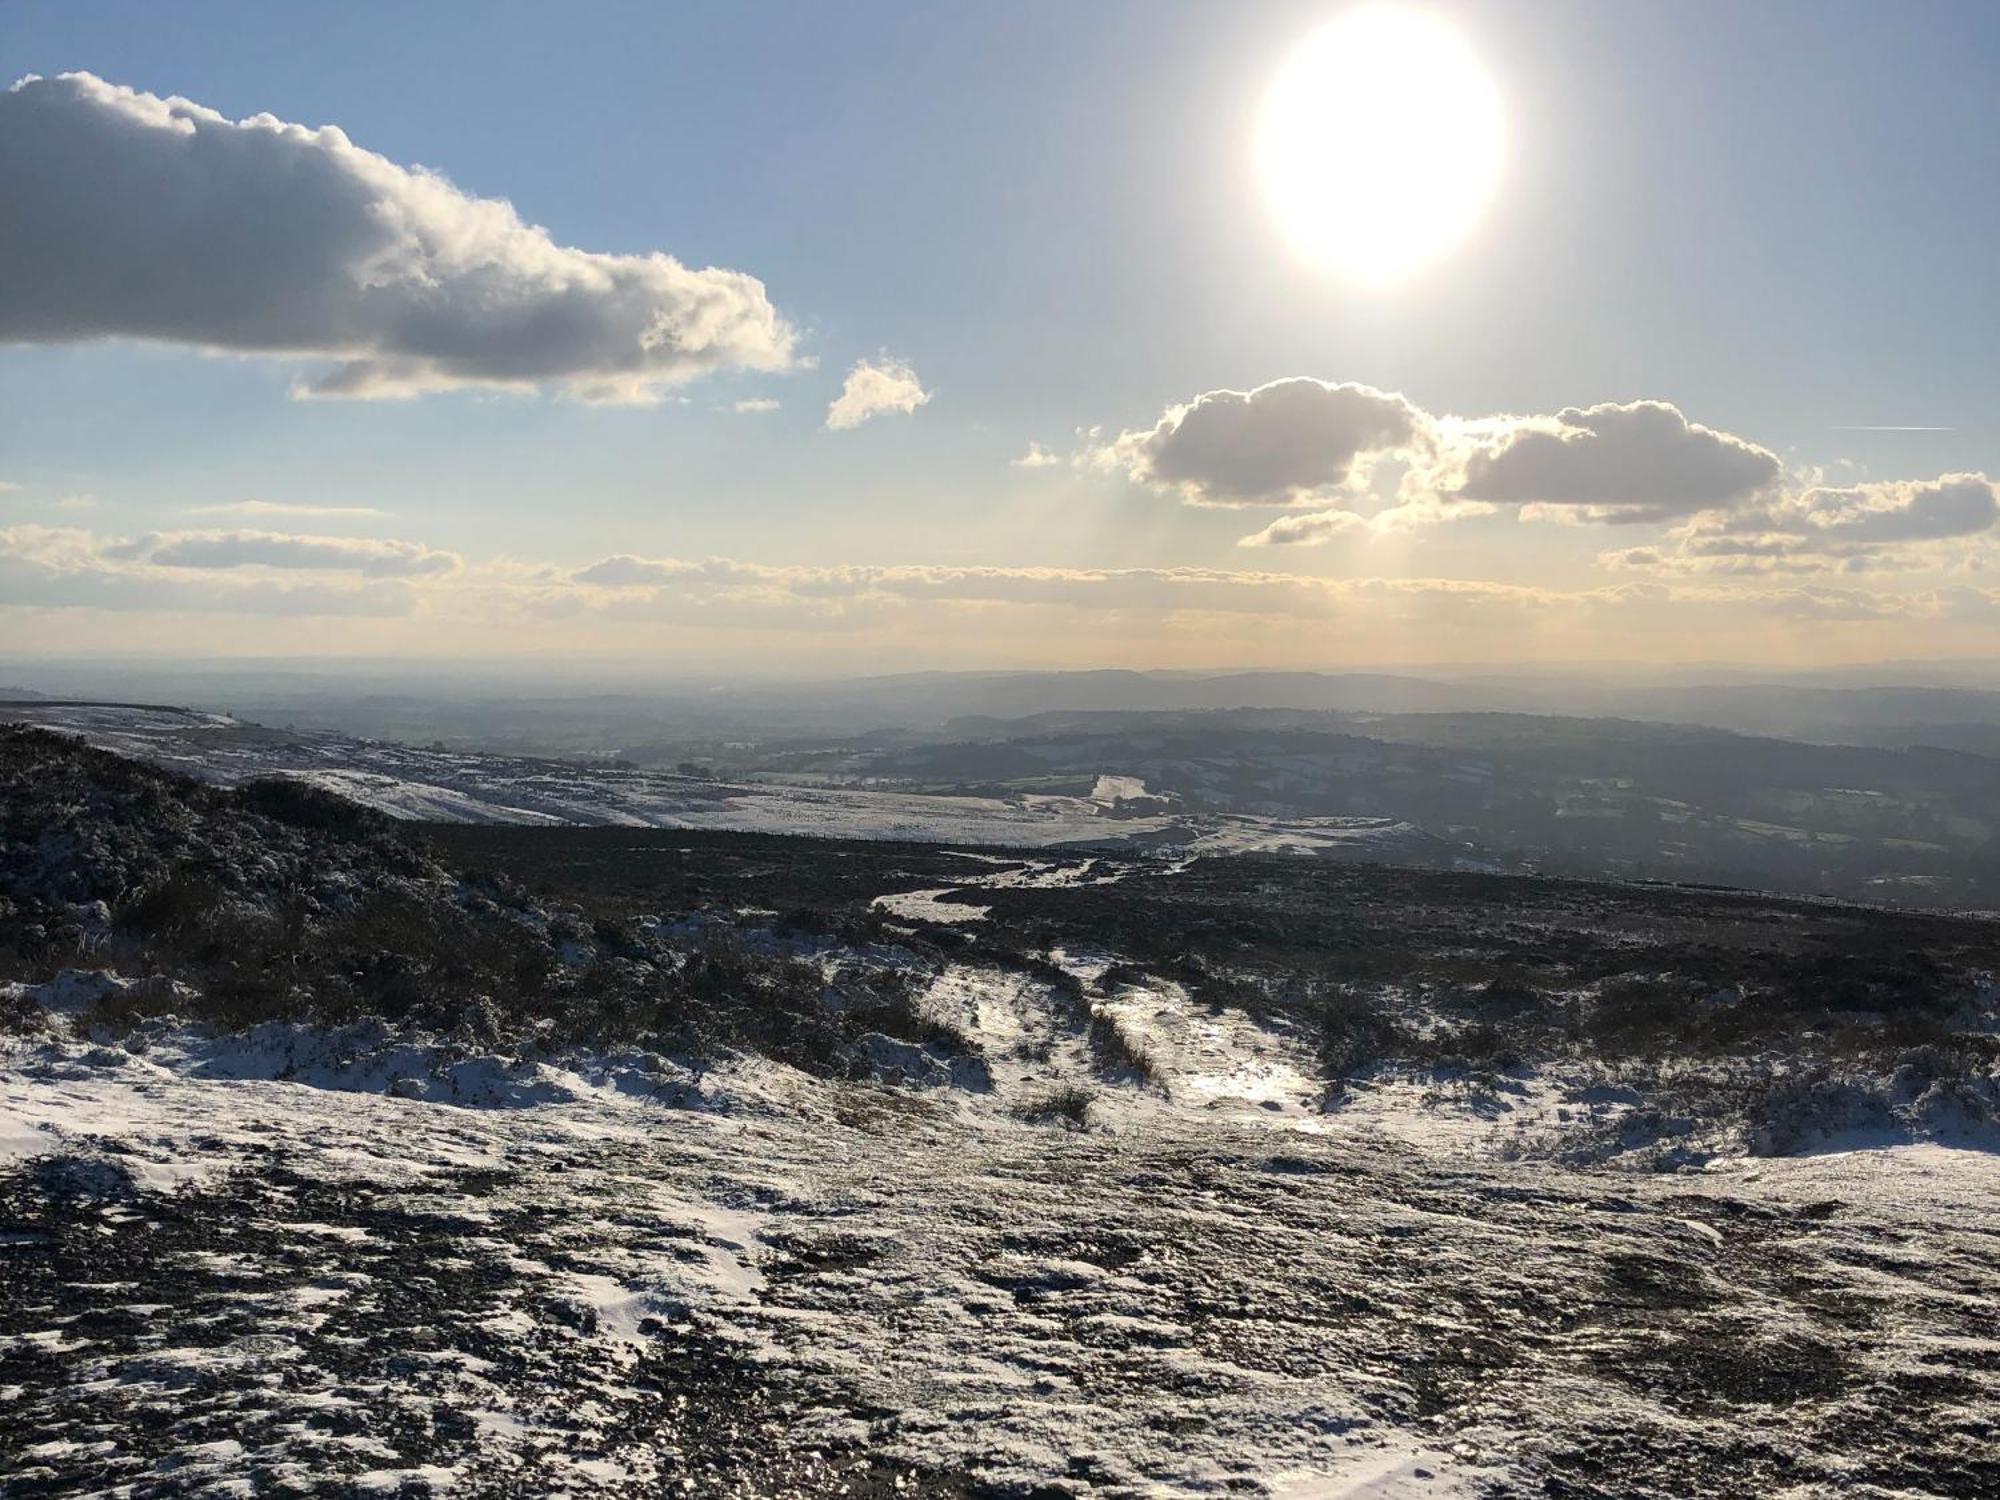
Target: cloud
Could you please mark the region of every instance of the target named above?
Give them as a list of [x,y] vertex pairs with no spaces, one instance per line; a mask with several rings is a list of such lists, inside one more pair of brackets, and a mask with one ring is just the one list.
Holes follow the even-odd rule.
[[1666,560],[1664,555],[1658,548],[1641,546],[1599,553],[1598,561],[1601,566],[1619,570],[1647,571],[1663,567]]
[[1650,400],[1563,409],[1552,418],[1494,419],[1490,435],[1473,426],[1474,443],[1463,459],[1463,477],[1455,492],[1460,498],[1504,504],[1574,507],[1583,519],[1617,524],[1662,521],[1745,503],[1778,480],[1782,468],[1774,453],[1740,438],[1689,421],[1672,404]]
[[1703,558],[1655,547],[1636,547],[1599,553],[1598,565],[1616,571],[1756,577],[1776,575],[1807,575],[1843,571],[1829,560],[1748,551],[1726,556]]
[[932,398],[909,365],[885,354],[877,360],[859,360],[847,374],[840,394],[830,405],[824,426],[830,430],[849,430],[881,414],[909,414]]
[[1915,616],[1926,616],[1936,613],[1936,597],[1929,594],[1908,596],[1847,589],[1793,588],[1749,596],[1757,608],[1783,618],[1810,621],[1845,622],[1886,620]]
[[189,515],[248,516],[318,518],[386,518],[391,512],[371,506],[352,506],[248,500],[237,502],[190,507],[184,513]]
[[1261,530],[1240,538],[1237,545],[1241,547],[1296,546],[1317,546],[1357,532],[1367,533],[1371,528],[1368,521],[1352,512],[1336,510],[1282,516]]
[[102,557],[116,561],[144,562],[160,568],[220,570],[246,568],[349,570],[370,577],[413,577],[453,573],[463,565],[458,554],[400,540],[341,538],[244,530],[148,534],[135,540],[109,544],[100,549]]
[[619,554],[575,571],[568,581],[590,592],[647,599],[656,604],[697,600],[740,605],[753,602],[764,609],[800,608],[823,614],[844,613],[860,607],[905,609],[917,605],[1011,605],[1103,610],[1323,616],[1358,602],[1378,609],[1390,602],[1403,609],[1540,608],[1556,597],[1535,588],[1459,580],[1333,580],[1298,574],[1205,568],[1092,568],[904,565],[775,566],[721,558],[692,560]]
[[1951,474],[1929,481],[1867,484],[1844,489],[1815,488],[1800,497],[1795,512],[1802,521],[1801,534],[1813,545],[1825,547],[1876,547],[1970,536],[1992,529],[2000,515],[1995,485],[1982,474]]
[[645,559],[627,554],[619,554],[605,558],[572,574],[575,581],[586,584],[607,587],[625,587],[661,585],[700,571],[700,565],[672,560]]
[[1814,487],[1748,510],[1696,517],[1672,534],[1672,548],[1637,548],[1603,555],[1599,560],[1610,567],[1698,573],[1761,573],[1860,572],[1907,566],[1923,559],[1926,547],[1988,533],[2000,524],[2000,489],[1983,474],[1959,473],[1924,481],[1877,482],[1842,488]]
[[1401,502],[1365,515],[1353,510],[1337,509],[1283,515],[1259,530],[1238,539],[1238,547],[1319,546],[1346,537],[1368,539],[1423,530],[1453,522],[1477,518],[1493,513],[1497,507],[1481,502],[1445,500],[1420,492],[1407,495]]
[[735,401],[730,409],[735,413],[741,415],[766,414],[780,409],[782,403],[777,399],[766,397],[757,397]]
[[721,558],[693,560],[618,555],[570,574],[567,593],[559,584],[536,595],[544,613],[590,612],[621,620],[796,628],[855,628],[864,623],[930,629],[957,614],[1001,608],[1084,611],[1118,630],[1141,618],[1307,620],[1352,632],[1387,626],[1493,632],[1518,643],[1520,631],[1623,629],[1705,635],[1759,627],[1963,619],[2000,624],[2000,606],[1989,591],[1974,589],[1896,593],[1814,585],[1672,584],[1650,580],[1573,590],[1450,578],[1325,578],[1293,573],[1205,568],[970,567],[926,565],[775,566]]
[[1429,419],[1403,397],[1358,384],[1333,384],[1302,377],[1275,381],[1250,391],[1214,390],[1166,410],[1151,429],[1125,432],[1092,455],[1100,465],[1121,470],[1136,482],[1178,492],[1188,503],[1210,506],[1295,505],[1364,477],[1367,462],[1418,443]]
[[[67,514],[77,514],[98,509],[101,503],[96,496],[85,493],[73,493],[53,499],[46,499],[29,502],[38,509],[55,511]],[[0,495],[20,492],[23,487],[16,483],[0,482]]]
[[[1385,462],[1401,465],[1395,498],[1402,529],[1515,507],[1523,519],[1589,523],[1661,522],[1751,501],[1778,480],[1782,467],[1771,452],[1737,437],[1690,422],[1671,404],[1652,400],[1566,409],[1551,416],[1440,417],[1372,386],[1295,377],[1244,391],[1214,390],[1167,409],[1150,429],[1128,430],[1088,451],[1089,461],[1197,505],[1365,508],[1381,503],[1376,478]],[[1248,545],[1326,539],[1340,523],[1268,528]]]
[[1010,461],[1012,467],[1033,469],[1059,465],[1063,461],[1060,456],[1046,449],[1037,441],[1031,440],[1026,452]]
[[[404,558],[407,574],[370,575],[365,557],[255,547],[247,540],[209,556],[187,556],[195,533],[116,542],[76,527],[19,526],[0,531],[0,618],[65,609],[160,617],[163,640],[175,615],[402,619],[377,639],[433,649],[445,639],[475,650],[527,630],[600,645],[677,641],[738,631],[746,643],[780,633],[801,648],[866,637],[930,651],[940,644],[1041,642],[1050,649],[1115,641],[1142,653],[1176,640],[1231,649],[1268,647],[1301,662],[1386,638],[1441,653],[1565,653],[1623,632],[1635,643],[1669,638],[1722,645],[1751,638],[1822,653],[1829,633],[1878,653],[1882,640],[1923,642],[1945,627],[2000,633],[2000,600],[1992,590],[1964,586],[1906,592],[1789,583],[1685,581],[1646,577],[1571,591],[1466,578],[1334,578],[1258,569],[1014,567],[907,564],[772,565],[731,558],[684,559],[620,553],[576,570],[509,558],[429,570]],[[335,539],[281,538],[292,543],[355,546]],[[381,555],[411,544],[374,544]],[[324,570],[306,580],[293,567]]]
[[134,613],[288,616],[389,617],[411,614],[419,599],[410,582],[399,578],[333,583],[302,583],[265,577],[225,582],[115,556],[115,549],[81,529],[22,526],[0,529],[0,598],[8,608],[89,609]]
[[182,98],[161,98],[80,73],[22,80],[0,98],[0,266],[0,341],[56,344],[122,337],[245,354],[333,361],[303,395],[397,398],[456,387],[553,388],[588,401],[653,402],[667,386],[718,368],[780,370],[792,365],[794,335],[754,277],[730,269],[693,269],[662,253],[612,256],[561,246],[504,200],[473,197],[429,169],[404,167],[354,145],[338,127],[309,128],[261,114],[238,122]]

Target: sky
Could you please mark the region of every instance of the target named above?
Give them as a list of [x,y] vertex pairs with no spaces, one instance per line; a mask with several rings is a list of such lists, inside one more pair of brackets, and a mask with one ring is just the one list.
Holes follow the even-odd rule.
[[1157,3],[271,6],[13,2],[1,9],[0,312],[0,654],[616,658],[701,670],[854,672],[926,666],[1320,667],[1601,660],[1799,663],[2000,655],[1999,279],[2000,10],[1987,3]]

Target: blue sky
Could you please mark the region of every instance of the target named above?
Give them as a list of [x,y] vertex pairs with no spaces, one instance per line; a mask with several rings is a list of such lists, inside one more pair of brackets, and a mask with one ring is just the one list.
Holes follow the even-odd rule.
[[[1632,585],[1635,565],[1601,559],[1687,543],[1627,525],[1524,525],[1512,511],[1310,546],[1239,547],[1264,521],[1090,460],[1080,429],[1141,432],[1198,395],[1301,376],[1401,393],[1427,413],[1491,418],[1650,399],[1778,455],[1797,490],[1997,472],[2000,150],[2000,12],[1985,4],[1478,4],[1438,6],[1491,71],[1508,118],[1505,169],[1494,202],[1462,245],[1397,286],[1359,286],[1287,251],[1262,201],[1252,143],[1261,91],[1295,45],[1348,7],[1335,4],[706,5],[69,5],[17,0],[0,11],[0,56],[12,77],[73,71],[242,117],[341,127],[358,147],[513,205],[561,246],[747,271],[798,333],[795,369],[718,369],[652,406],[598,406],[543,393],[444,390],[397,400],[291,400],[305,358],[217,358],[180,345],[92,339],[0,343],[0,521],[87,529],[99,541],[188,528],[188,510],[245,501],[385,510],[387,518],[320,518],[311,529],[404,540],[464,558],[458,590],[491,559],[574,572],[604,558],[730,559],[759,566],[1272,571],[1325,579],[1439,579],[1566,592]],[[1195,640],[1226,641],[1246,659],[1467,654],[1462,624],[1371,625],[1349,597],[1342,625],[1301,643],[1294,615],[1220,637],[1151,604],[1063,602],[1064,619],[1012,599],[966,601],[954,621],[763,620],[700,638],[715,658],[801,647],[836,665],[1055,660],[1079,634],[1121,659],[1177,665]],[[1657,576],[1698,603],[1719,589],[1936,592],[1984,536],[1931,550],[1784,576]],[[75,603],[38,572],[31,602],[0,611],[0,641],[110,649],[132,621]],[[930,400],[839,433],[821,424],[848,368],[887,353],[908,364]],[[358,645],[476,650],[496,632],[437,624],[422,600],[411,617],[342,627]],[[1989,650],[1962,602],[1899,622],[1908,644]],[[631,636],[630,622],[587,629],[546,601],[507,629],[595,649]],[[217,650],[242,633],[220,610],[166,609],[156,638]],[[1793,602],[1759,625],[1751,650],[1819,650]],[[290,650],[326,635],[287,608],[265,634]],[[1651,604],[1624,626],[1642,644],[1678,633]],[[1065,461],[1037,469],[1010,465],[1034,440]],[[1572,621],[1553,632],[1569,655],[1590,631]],[[761,416],[726,409],[747,397],[783,403]],[[1842,431],[1865,424],[1918,424],[1943,432]],[[640,630],[649,650],[688,625]],[[1558,649],[1538,625],[1520,651]]]

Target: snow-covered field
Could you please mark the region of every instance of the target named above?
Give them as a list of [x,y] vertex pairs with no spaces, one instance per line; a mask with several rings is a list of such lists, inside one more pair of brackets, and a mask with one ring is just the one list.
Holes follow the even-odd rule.
[[[313,800],[216,797],[61,742],[16,735],[4,812],[11,979],[0,983],[0,1496],[270,1495],[1060,1497],[1984,1497],[2000,1493],[2000,1197],[1991,941],[1981,923],[1726,897],[1296,863],[822,845],[474,830],[447,833],[512,858],[580,903],[457,872],[372,826],[346,832]],[[127,710],[92,735],[226,782],[279,769],[315,742]],[[1873,1011],[1933,1040],[1813,1055],[1812,1036]],[[588,776],[570,768],[503,761],[577,798]]]
[[[0,1430],[25,1438],[0,1465],[6,1493],[1286,1496],[1982,1494],[1997,1472],[2000,1175],[1990,1154],[1929,1146],[1716,1164],[1693,1174],[1590,1173],[1501,1159],[1509,1123],[1487,1107],[1385,1088],[1329,1110],[1300,1041],[1234,1012],[1206,1013],[1173,985],[1125,987],[1101,1001],[1155,1056],[1157,1084],[1103,1084],[1054,991],[1018,974],[952,964],[931,978],[925,1005],[976,1038],[988,1067],[950,1075],[883,1038],[880,1083],[828,1083],[749,1057],[704,1068],[644,1053],[495,1058],[365,1025],[334,1033],[273,1024],[239,1038],[155,1020],[123,1040],[76,1034],[78,1008],[115,981],[78,974],[23,996],[48,1012],[50,1034],[11,1041],[0,1061],[0,1162],[19,1164],[67,1210],[43,1221],[17,1195],[0,1255],[56,1269],[12,1273],[0,1367]],[[1086,1129],[1028,1123],[1022,1110],[1059,1086],[1094,1090]]]
[[[1442,846],[1408,823],[1387,819],[1169,815],[1111,818],[1102,799],[1043,796],[1010,800],[757,783],[727,783],[617,767],[419,748],[319,732],[290,732],[242,724],[223,715],[168,708],[23,704],[0,707],[0,721],[33,724],[78,735],[90,743],[225,786],[268,775],[295,776],[397,817],[455,822],[596,824],[1031,847],[1092,846],[1205,854],[1264,852],[1440,857]],[[1107,777],[1116,796],[1139,794],[1119,778]]]

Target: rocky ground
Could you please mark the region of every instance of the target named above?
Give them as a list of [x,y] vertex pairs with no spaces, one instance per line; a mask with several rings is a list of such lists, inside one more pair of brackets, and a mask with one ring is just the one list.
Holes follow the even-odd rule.
[[[410,836],[269,790],[225,795],[31,736],[0,744],[0,888],[8,907],[0,1081],[0,1495],[353,1494],[815,1496],[1983,1496],[2000,1492],[2000,1160],[1990,1146],[1990,925],[1728,896],[1228,861],[1179,865],[621,833]],[[291,974],[281,989],[248,987],[226,948],[253,939]],[[384,893],[431,919],[417,928],[351,920]],[[214,902],[156,893],[228,857]],[[454,969],[438,956],[436,931],[507,959]]]

